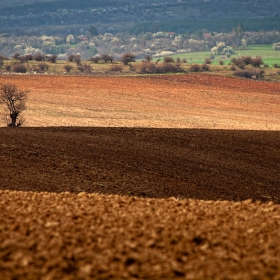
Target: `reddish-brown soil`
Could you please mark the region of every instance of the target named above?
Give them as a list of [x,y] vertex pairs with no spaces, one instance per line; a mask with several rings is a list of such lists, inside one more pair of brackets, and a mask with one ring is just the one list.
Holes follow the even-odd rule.
[[280,124],[280,85],[275,83],[258,82],[206,75],[136,77],[132,78],[52,77],[9,76],[0,78],[0,83],[11,82],[29,90],[29,108],[26,114],[26,125],[58,125],[62,115],[70,114],[70,121],[75,125],[83,124],[85,119],[95,118],[94,124],[88,119],[88,127],[44,127],[0,128],[0,279],[178,279],[280,279],[280,273],[280,190],[280,134],[279,130]]
[[[0,76],[0,83],[13,83],[23,89],[29,90],[28,109],[25,113],[26,126],[64,126],[121,127],[187,128],[253,130],[280,130],[280,84],[210,75],[192,74],[188,75],[179,75],[143,77],[78,77],[40,76]],[[0,119],[0,125],[4,126],[5,122]]]

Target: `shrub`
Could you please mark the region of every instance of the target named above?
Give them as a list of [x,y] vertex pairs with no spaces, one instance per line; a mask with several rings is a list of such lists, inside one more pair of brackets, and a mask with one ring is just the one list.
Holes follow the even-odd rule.
[[173,57],[165,57],[164,59],[164,63],[174,63],[175,62]]
[[233,75],[237,77],[240,77],[252,79],[259,79],[263,78],[264,74],[265,74],[264,70],[258,69],[245,69],[243,70],[239,70],[234,72]]
[[70,73],[73,67],[72,65],[67,64],[64,66],[64,70],[65,69],[67,73]]
[[18,60],[21,55],[19,54],[21,53],[16,52],[12,57],[13,59]]
[[240,60],[246,65],[250,65],[252,62],[252,57],[250,56],[243,56],[243,58],[242,56]]
[[25,57],[26,56],[21,56],[17,57],[17,60],[21,63],[22,63],[26,62]]
[[261,57],[254,57],[256,58],[252,58],[251,63],[252,66],[256,68],[259,67],[264,64],[264,63]]
[[25,57],[25,61],[28,62],[28,61],[32,61],[34,58],[32,54],[27,54],[23,57]]
[[157,67],[158,66],[154,63],[150,62],[144,62],[146,61],[142,62],[141,63],[139,66],[139,73],[144,74],[151,74],[156,73],[158,72]]
[[121,62],[122,61],[124,65],[127,65],[131,62],[135,62],[135,55],[131,53],[127,52],[129,53],[124,53],[121,58]]
[[280,65],[276,63],[274,63],[273,66],[275,68],[280,68]]
[[187,59],[185,58],[183,58],[182,61],[183,63],[187,63]]
[[94,56],[96,57],[92,57],[90,60],[95,63],[97,63],[101,60],[103,59],[99,56]]
[[224,61],[220,60],[219,63],[219,65],[224,65]]
[[199,72],[201,69],[200,65],[196,64],[192,64],[190,68],[190,71],[193,72]]
[[201,70],[204,71],[209,71],[210,70],[210,66],[207,64],[205,63],[201,65]]
[[76,55],[72,54],[68,56],[68,60],[69,62],[73,62],[75,57],[75,56]]
[[236,71],[236,67],[233,63],[231,66],[230,64],[230,70],[235,71]]
[[39,63],[37,67],[38,69],[39,67],[39,70],[43,72],[47,70],[48,70],[49,67],[48,64],[44,63]]
[[205,58],[205,64],[212,64],[212,62],[211,58]]
[[243,60],[242,58],[238,58],[240,59],[235,59],[234,63],[233,61],[232,61],[234,65],[235,65],[241,69],[244,69],[246,65],[246,64]]
[[17,63],[13,65],[13,72],[18,73],[26,73],[27,71],[27,69],[25,65],[20,63]]
[[56,63],[57,61],[57,56],[56,55],[52,55],[47,57],[47,61],[51,63]]
[[160,73],[176,73],[185,72],[183,68],[178,64],[168,63],[162,63],[164,64],[157,65],[157,72]]
[[110,69],[110,71],[117,72],[122,72],[123,68],[121,65],[112,65]]
[[105,63],[111,62],[112,64],[113,60],[113,56],[108,54],[103,54],[101,57]]
[[4,67],[7,72],[11,72],[12,68],[12,64],[5,64],[5,66]]
[[46,57],[46,55],[42,54],[35,54],[34,56],[34,60],[37,61],[45,61]]
[[83,73],[87,74],[92,72],[92,68],[91,65],[87,64],[81,64],[79,65],[78,66],[78,70]]
[[81,55],[75,55],[73,60],[77,65],[81,65]]

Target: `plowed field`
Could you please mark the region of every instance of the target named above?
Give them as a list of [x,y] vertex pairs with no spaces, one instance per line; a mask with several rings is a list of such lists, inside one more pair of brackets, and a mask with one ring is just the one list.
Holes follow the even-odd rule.
[[186,128],[266,130],[280,130],[280,84],[266,82],[245,80],[219,76],[196,74],[198,75],[181,75],[142,77],[87,77],[33,76],[0,76],[0,83],[14,83],[22,89],[29,89],[28,109],[25,114],[26,126],[90,126],[113,127],[146,127],[169,128]]
[[207,75],[173,75],[146,77],[94,77],[0,76],[0,83],[13,83],[29,91],[28,109],[25,114],[25,127],[15,129],[0,127],[0,279],[239,279],[280,279],[280,273],[280,171],[280,84]]

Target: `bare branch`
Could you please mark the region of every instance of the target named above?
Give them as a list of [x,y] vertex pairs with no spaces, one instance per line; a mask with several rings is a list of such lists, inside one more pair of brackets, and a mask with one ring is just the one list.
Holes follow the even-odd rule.
[[18,90],[16,86],[12,84],[5,84],[0,86],[0,104],[2,104],[6,105],[6,106],[9,111],[11,122],[8,126],[17,126],[18,118],[19,116],[26,108],[27,91]]

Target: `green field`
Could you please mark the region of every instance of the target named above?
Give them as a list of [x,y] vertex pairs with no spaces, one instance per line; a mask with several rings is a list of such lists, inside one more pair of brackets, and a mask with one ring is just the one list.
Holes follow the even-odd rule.
[[[224,59],[224,56],[220,55],[216,55],[215,59],[212,62],[212,64],[219,64],[219,60],[223,60],[225,65],[229,63],[231,58],[235,57],[246,56],[250,56],[254,57],[257,56],[261,56],[265,64],[268,64],[271,68],[275,63],[280,64],[280,50],[273,50],[271,44],[268,45],[251,45],[249,50],[235,50],[235,54],[232,55],[230,59]],[[200,64],[204,63],[205,58],[210,57],[211,53],[210,51],[206,51],[202,52],[197,52],[185,53],[173,55],[174,58],[180,57],[182,59],[187,59],[188,63],[195,63]],[[163,59],[163,57],[159,58]]]

